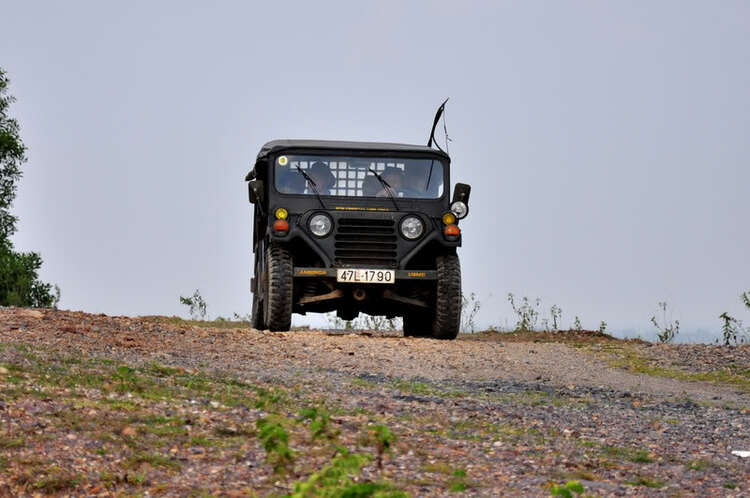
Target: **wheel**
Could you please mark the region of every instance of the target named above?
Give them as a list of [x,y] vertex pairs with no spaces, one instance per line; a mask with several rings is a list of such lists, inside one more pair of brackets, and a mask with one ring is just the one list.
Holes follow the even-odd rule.
[[290,329],[293,303],[293,264],[291,254],[283,245],[269,245],[266,250],[266,264],[264,284],[265,288],[264,303],[264,321],[267,328],[272,331],[286,331]]
[[432,322],[432,337],[437,339],[452,340],[456,338],[459,332],[461,316],[461,280],[460,263],[457,255],[451,254],[436,257],[437,280],[434,316]]
[[421,312],[418,311],[406,313],[403,318],[403,329],[405,337],[428,337],[431,335],[432,325],[432,318],[429,313],[425,311]]
[[253,294],[252,305],[251,326],[258,330],[263,330],[265,329],[263,301],[259,298],[257,292]]

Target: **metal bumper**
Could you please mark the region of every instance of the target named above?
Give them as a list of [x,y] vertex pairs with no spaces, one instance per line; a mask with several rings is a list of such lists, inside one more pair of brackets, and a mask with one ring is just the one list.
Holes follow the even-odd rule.
[[[428,281],[437,279],[437,272],[434,270],[395,270],[395,276],[396,280]],[[295,267],[293,277],[328,277],[337,278],[337,268],[323,268],[301,267]]]

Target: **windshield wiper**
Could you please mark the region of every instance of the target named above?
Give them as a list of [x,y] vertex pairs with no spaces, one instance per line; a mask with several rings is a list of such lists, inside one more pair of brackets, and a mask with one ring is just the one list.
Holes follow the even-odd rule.
[[392,188],[388,182],[379,174],[374,170],[370,168],[369,171],[372,172],[379,181],[383,186],[389,197],[393,203],[396,211],[400,210],[396,201],[393,193]]
[[300,173],[308,182],[312,188],[315,194],[323,209],[327,209],[322,199],[317,187],[317,183],[298,165],[295,166]]

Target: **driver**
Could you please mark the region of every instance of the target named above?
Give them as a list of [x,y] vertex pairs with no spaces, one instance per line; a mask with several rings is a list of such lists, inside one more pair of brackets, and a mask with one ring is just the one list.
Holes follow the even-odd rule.
[[308,171],[309,176],[315,181],[317,187],[321,194],[327,194],[329,190],[335,185],[335,179],[328,166],[323,161],[317,161],[313,163]]
[[405,169],[402,192],[405,197],[409,197],[422,198],[426,197],[426,193],[428,177],[428,168],[423,164],[415,162],[407,165]]
[[376,195],[376,197],[385,197],[389,196],[388,190],[390,190],[394,197],[398,197],[403,185],[403,173],[398,168],[392,167],[387,167],[381,175],[381,176],[390,186],[390,188],[384,186]]

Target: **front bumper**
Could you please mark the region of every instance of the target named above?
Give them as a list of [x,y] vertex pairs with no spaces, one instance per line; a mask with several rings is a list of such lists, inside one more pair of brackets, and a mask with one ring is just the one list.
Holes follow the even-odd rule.
[[[301,277],[316,278],[326,277],[337,278],[337,268],[294,267],[293,277]],[[396,280],[428,281],[437,279],[437,272],[434,270],[395,270],[395,276]]]

